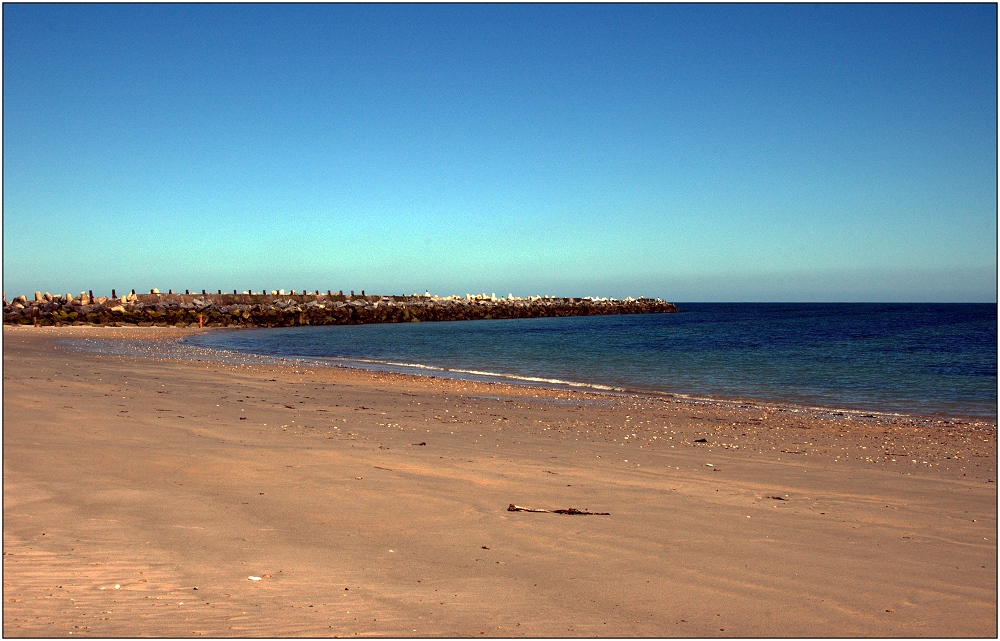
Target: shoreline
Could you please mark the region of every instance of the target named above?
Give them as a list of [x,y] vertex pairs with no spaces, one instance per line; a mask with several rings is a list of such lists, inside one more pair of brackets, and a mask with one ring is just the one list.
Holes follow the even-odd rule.
[[[971,414],[941,412],[937,413],[899,412],[843,406],[825,406],[774,398],[739,397],[735,398],[688,393],[626,388],[600,384],[529,377],[499,373],[447,369],[419,364],[396,363],[339,357],[277,356],[204,347],[183,343],[183,339],[201,332],[235,328],[151,328],[133,327],[120,329],[143,331],[168,329],[182,332],[173,342],[181,349],[191,350],[191,355],[174,354],[179,358],[196,358],[195,354],[214,360],[253,363],[294,364],[390,373],[412,376],[471,381],[547,389],[647,397],[668,402],[728,406],[750,405],[764,409],[802,413],[817,417],[844,417],[861,421],[865,419],[906,421],[929,425],[950,424],[966,424],[985,429],[997,429],[997,418]],[[35,326],[10,326],[19,330]],[[84,332],[91,328],[79,327]],[[167,351],[158,356],[169,356]]]
[[[997,430],[965,425],[815,416],[759,406],[734,406],[306,365],[185,360],[163,356],[160,349],[191,330],[99,328],[4,328],[4,636],[13,637],[125,636],[766,637],[786,636],[989,637],[997,634]],[[131,355],[68,350],[59,340],[94,337],[130,342]],[[548,510],[570,509],[610,514],[599,517],[509,512],[510,504]]]

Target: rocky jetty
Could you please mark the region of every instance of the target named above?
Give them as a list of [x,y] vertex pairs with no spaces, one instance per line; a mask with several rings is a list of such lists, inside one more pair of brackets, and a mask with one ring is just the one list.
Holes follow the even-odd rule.
[[9,302],[3,300],[3,322],[12,324],[63,325],[253,327],[270,327],[495,319],[678,312],[677,306],[658,299],[557,298],[553,297],[501,298],[483,295],[461,297],[356,295],[285,292],[229,294],[182,294],[166,293],[135,294],[134,290],[126,296],[94,297],[92,291],[60,296],[37,292],[31,301],[22,295]]

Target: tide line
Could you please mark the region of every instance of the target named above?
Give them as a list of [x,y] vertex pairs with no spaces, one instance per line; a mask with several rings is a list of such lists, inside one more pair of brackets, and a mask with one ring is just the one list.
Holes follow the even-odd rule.
[[574,387],[623,392],[628,391],[623,388],[599,384],[540,377],[508,373],[456,368],[451,368],[415,363],[410,363],[372,359],[336,357],[329,357],[323,360],[335,361],[339,363],[358,363],[443,372],[443,373],[460,374],[547,384],[562,385]]

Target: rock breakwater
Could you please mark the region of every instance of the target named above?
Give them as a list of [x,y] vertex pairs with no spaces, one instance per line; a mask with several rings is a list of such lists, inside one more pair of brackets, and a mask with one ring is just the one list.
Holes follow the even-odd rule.
[[267,327],[499,319],[678,312],[677,306],[658,299],[641,298],[615,299],[533,297],[523,298],[502,298],[468,295],[464,297],[352,295],[336,294],[255,293],[231,294],[137,294],[133,291],[125,297],[93,297],[93,292],[60,296],[37,292],[33,300],[20,296],[9,302],[3,300],[3,321],[10,324],[144,326]]

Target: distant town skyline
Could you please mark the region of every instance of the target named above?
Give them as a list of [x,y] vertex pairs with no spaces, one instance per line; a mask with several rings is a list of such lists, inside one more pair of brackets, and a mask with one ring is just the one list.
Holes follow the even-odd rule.
[[491,294],[661,298],[668,301],[804,301],[995,302],[997,291],[997,8],[995,4],[488,4],[4,4],[3,9],[4,157],[3,288],[7,296],[122,291],[365,290],[370,294]]

